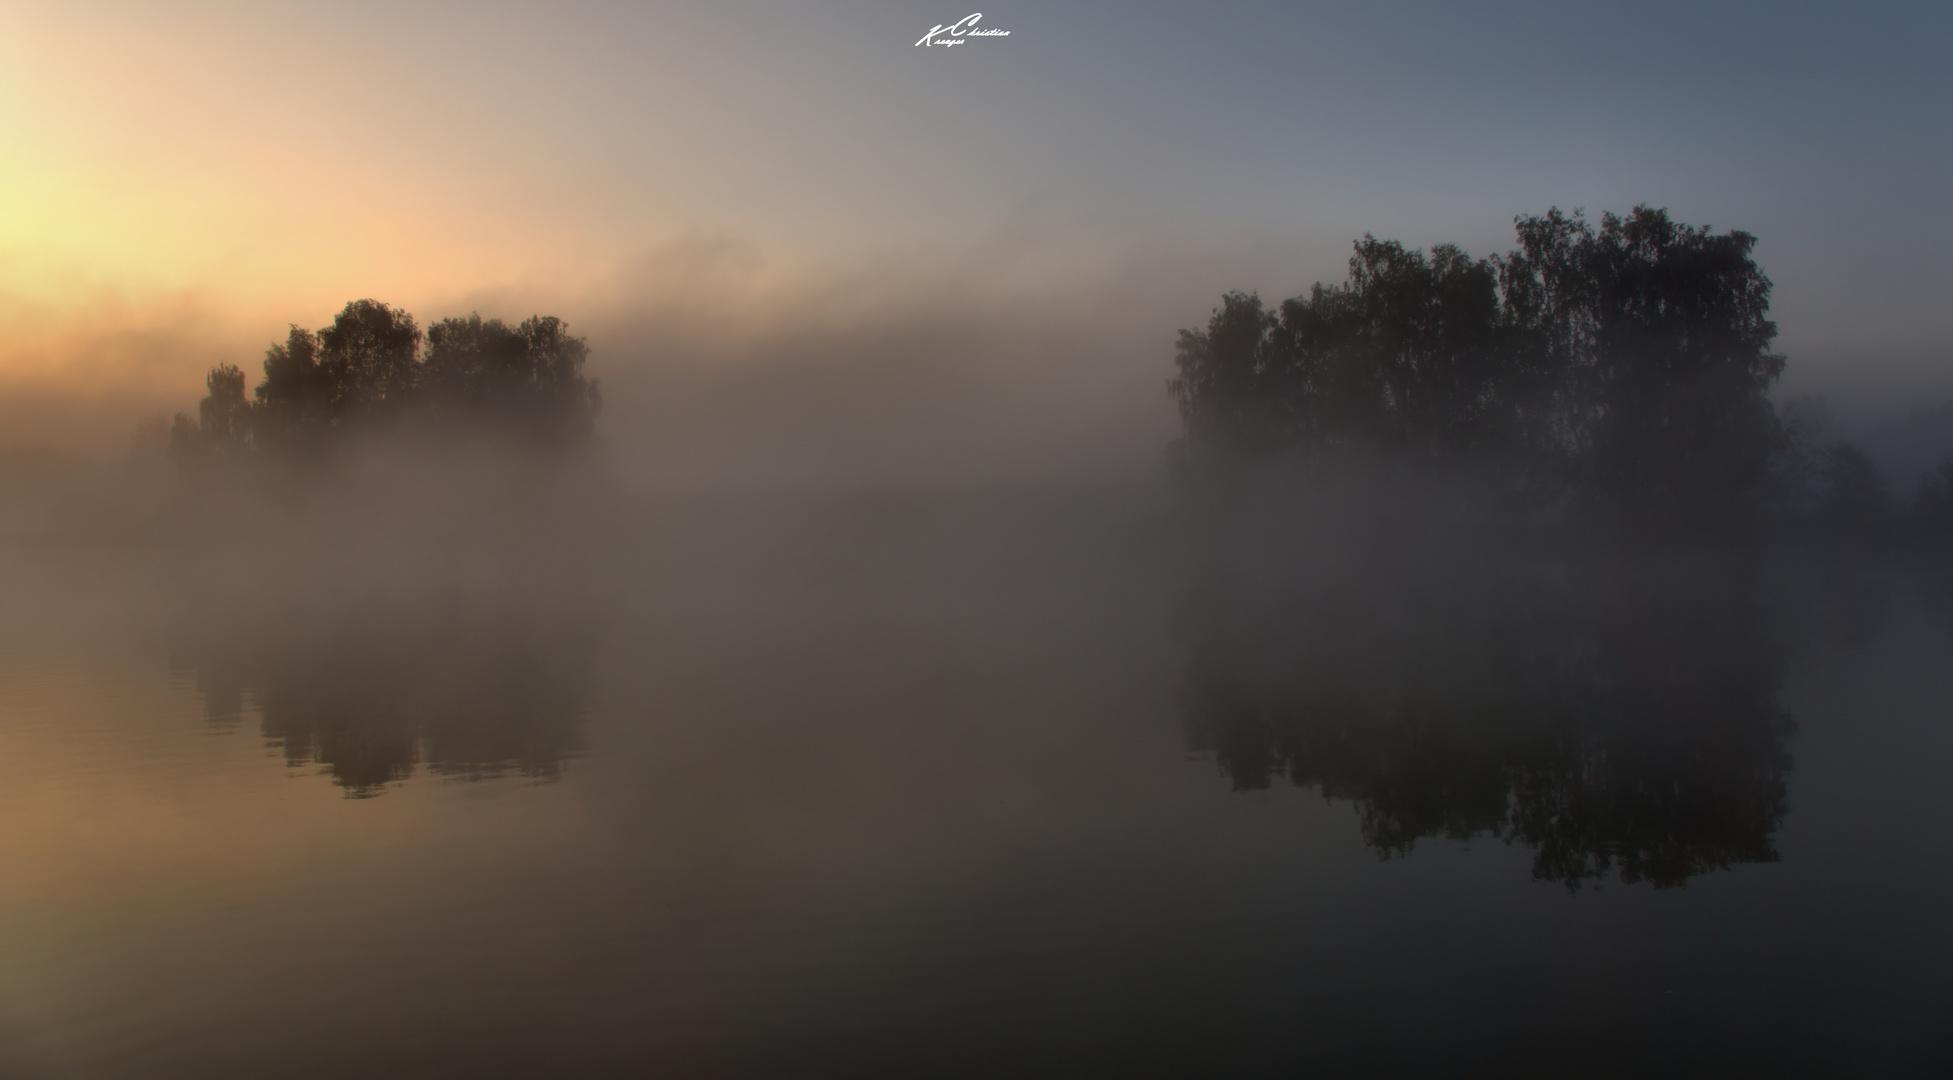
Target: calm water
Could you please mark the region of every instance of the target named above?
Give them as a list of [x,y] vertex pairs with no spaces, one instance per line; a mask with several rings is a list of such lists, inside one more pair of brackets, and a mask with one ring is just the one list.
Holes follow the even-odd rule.
[[[1316,645],[1250,661],[1186,601],[1156,504],[1117,493],[992,493],[689,501],[637,509],[540,579],[511,577],[489,552],[448,550],[407,572],[278,582],[264,564],[9,544],[0,670],[0,1075],[26,1077],[1117,1075],[1951,1075],[1953,1058],[1953,633],[1901,581],[1874,618],[1835,620],[1782,645],[1771,623],[1608,618],[1514,636],[1412,613],[1394,631],[1346,614],[1276,639]],[[1374,685],[1393,686],[1392,735],[1364,719]],[[1583,661],[1535,661],[1539,640],[1567,641]],[[1614,717],[1600,735],[1566,726],[1572,714]],[[1600,671],[1585,682],[1530,671]],[[1643,738],[1646,715],[1676,722]]]

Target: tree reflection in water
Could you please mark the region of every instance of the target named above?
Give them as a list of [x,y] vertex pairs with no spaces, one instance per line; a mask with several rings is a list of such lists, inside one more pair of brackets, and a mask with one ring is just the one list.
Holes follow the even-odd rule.
[[208,722],[216,729],[235,728],[251,703],[259,710],[262,736],[294,767],[317,763],[352,798],[368,798],[413,775],[417,767],[448,778],[483,779],[511,773],[542,780],[554,779],[579,748],[581,723],[591,704],[596,628],[587,616],[554,613],[519,604],[493,604],[455,594],[414,603],[255,614],[230,609],[181,620],[171,637],[172,663],[180,671],[193,671]]
[[1703,872],[1777,859],[1772,839],[1784,816],[1792,719],[1780,700],[1801,610],[1822,613],[1834,583],[1805,590],[1743,545],[1684,549],[1622,545],[1599,551],[1488,555],[1427,550],[1409,565],[1377,552],[1274,581],[1217,574],[1190,592],[1179,619],[1190,657],[1187,716],[1190,744],[1213,757],[1238,790],[1264,788],[1277,776],[1355,805],[1367,843],[1383,858],[1408,853],[1420,839],[1493,836],[1534,849],[1534,877],[1578,888],[1617,873],[1622,881],[1674,887]]

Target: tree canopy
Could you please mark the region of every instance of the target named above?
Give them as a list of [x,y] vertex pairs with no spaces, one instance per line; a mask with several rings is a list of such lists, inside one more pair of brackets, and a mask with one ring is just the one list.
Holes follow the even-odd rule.
[[1625,217],[1604,213],[1597,229],[1578,212],[1517,218],[1518,248],[1502,256],[1474,259],[1450,244],[1418,252],[1368,235],[1356,243],[1347,282],[1315,288],[1268,311],[1255,293],[1228,293],[1204,330],[1182,330],[1172,392],[1183,414],[1188,453],[1204,459],[1294,453],[1315,461],[1361,451],[1427,466],[1481,465],[1614,498],[1668,497],[1713,504],[1757,489],[1786,440],[1766,393],[1785,367],[1783,358],[1768,351],[1776,326],[1766,318],[1771,283],[1751,257],[1754,236],[1674,223],[1664,211],[1641,206]]
[[535,316],[514,327],[478,315],[440,320],[424,334],[410,313],[370,299],[349,302],[328,326],[315,332],[293,325],[285,341],[266,349],[262,379],[248,399],[243,371],[229,363],[211,369],[196,420],[179,413],[172,428],[172,452],[184,463],[250,455],[292,456],[318,452],[345,432],[403,424],[448,434],[475,432],[539,447],[563,449],[591,440],[600,399],[597,384],[582,374],[589,348],[555,316]]

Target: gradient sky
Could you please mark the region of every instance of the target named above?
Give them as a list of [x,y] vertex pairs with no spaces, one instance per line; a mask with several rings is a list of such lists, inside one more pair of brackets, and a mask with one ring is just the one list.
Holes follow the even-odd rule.
[[[1224,288],[1286,296],[1341,273],[1351,239],[1369,231],[1420,246],[1452,240],[1481,255],[1509,247],[1515,213],[1662,205],[1682,220],[1757,233],[1796,385],[1845,381],[1925,396],[1953,394],[1948,244],[1953,238],[1953,10],[1943,5],[1401,3],[1050,4],[983,7],[982,25],[1011,35],[931,50],[915,39],[970,12],[925,3],[342,3],[4,3],[0,13],[0,396],[43,402],[87,392],[124,413],[188,381],[173,409],[193,403],[202,367],[226,358],[247,368],[288,322],[319,326],[348,298],[372,295],[434,318],[478,306],[486,316],[556,310],[590,333],[616,409],[630,415],[631,365],[684,351],[697,364],[789,364],[797,327],[821,320],[829,351],[846,352],[850,333],[908,341],[898,362],[929,364],[927,336],[889,331],[903,320],[989,327],[996,343],[954,362],[980,366],[1062,338],[1158,394],[1176,327],[1200,322]],[[34,437],[39,408],[0,409],[19,437]]]

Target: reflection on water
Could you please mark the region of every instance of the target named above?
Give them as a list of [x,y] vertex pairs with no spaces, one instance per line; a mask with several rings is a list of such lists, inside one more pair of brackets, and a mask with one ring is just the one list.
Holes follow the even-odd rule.
[[208,724],[218,731],[237,727],[247,711],[256,711],[262,736],[294,767],[317,763],[352,798],[370,797],[412,776],[417,766],[442,776],[481,780],[511,771],[540,780],[554,779],[579,747],[581,723],[591,705],[596,632],[588,619],[523,608],[482,608],[479,597],[450,594],[432,602],[343,611],[282,610],[265,619],[226,609],[179,621],[170,639],[172,667],[193,672]]
[[45,1078],[1093,1075],[1568,1075],[1913,1075],[1943,1069],[1953,876],[1949,643],[1939,612],[1900,575],[1801,569],[1749,551],[1687,549],[1639,559],[1573,544],[1490,559],[1449,530],[1428,541],[1291,537],[1182,569],[1179,536],[1153,494],[1058,491],[675,503],[633,517],[600,547],[519,573],[444,540],[430,556],[375,543],[304,581],[230,553],[208,571],[106,577],[110,555],[56,572],[14,550],[0,556],[19,601],[0,621],[0,1075]]
[[1618,871],[1620,880],[1672,887],[1701,872],[1778,858],[1772,839],[1786,812],[1787,739],[1794,727],[1781,698],[1790,658],[1781,609],[1752,552],[1701,551],[1669,559],[1589,558],[1467,568],[1472,580],[1409,572],[1394,579],[1319,582],[1308,594],[1245,605],[1210,595],[1191,609],[1188,725],[1193,746],[1211,752],[1239,790],[1265,787],[1277,775],[1357,805],[1366,841],[1383,856],[1407,854],[1425,837],[1465,840],[1484,833],[1534,849],[1534,877],[1578,886]]

